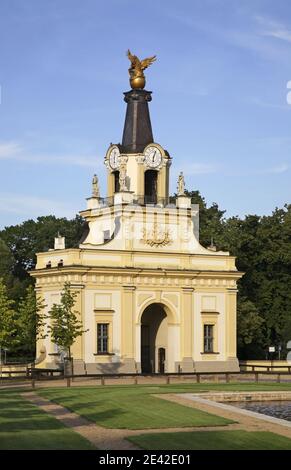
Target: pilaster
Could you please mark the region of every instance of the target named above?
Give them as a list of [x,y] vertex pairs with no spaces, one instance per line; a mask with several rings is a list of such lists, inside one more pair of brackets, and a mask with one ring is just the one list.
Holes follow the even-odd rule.
[[183,372],[190,372],[194,370],[193,361],[193,323],[194,307],[193,296],[194,288],[188,287],[182,287],[181,318],[181,344],[182,348],[181,353],[182,362],[181,364]]
[[135,286],[125,285],[124,287],[123,285],[122,298],[121,323],[121,343],[122,347],[121,354],[123,359],[134,359],[134,339],[133,330],[135,322],[134,321],[134,310]]
[[226,333],[225,337],[226,345],[226,358],[236,358],[237,353],[236,336],[236,326],[237,318],[236,320],[237,304],[237,289],[229,288],[227,289],[226,298]]
[[[77,320],[81,322],[84,328],[84,320],[83,316],[84,312],[83,303],[83,293],[84,285],[71,285],[71,290],[75,293],[77,293],[73,309],[77,316]],[[81,335],[81,336],[77,337],[71,348],[71,353],[74,359],[84,359],[84,344],[86,332]]]

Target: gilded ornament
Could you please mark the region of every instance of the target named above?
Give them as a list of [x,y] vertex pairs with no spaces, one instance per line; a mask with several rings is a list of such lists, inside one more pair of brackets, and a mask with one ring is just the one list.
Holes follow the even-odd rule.
[[170,231],[171,230],[158,228],[158,226],[157,222],[155,222],[153,228],[149,230],[148,231],[145,227],[143,230],[143,242],[147,244],[151,247],[158,247],[165,246],[173,242],[170,235]]
[[143,89],[145,86],[146,81],[145,80],[145,76],[143,72],[146,68],[150,66],[156,59],[156,56],[154,56],[141,60],[136,56],[131,54],[130,50],[127,51],[127,56],[129,59],[131,63],[131,67],[129,69],[130,81],[130,85],[132,89]]

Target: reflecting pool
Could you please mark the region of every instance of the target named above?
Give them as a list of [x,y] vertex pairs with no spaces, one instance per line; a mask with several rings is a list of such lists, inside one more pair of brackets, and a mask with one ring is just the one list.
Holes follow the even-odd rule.
[[234,402],[230,405],[237,407],[245,409],[267,415],[274,417],[291,421],[291,401],[265,401],[261,402]]

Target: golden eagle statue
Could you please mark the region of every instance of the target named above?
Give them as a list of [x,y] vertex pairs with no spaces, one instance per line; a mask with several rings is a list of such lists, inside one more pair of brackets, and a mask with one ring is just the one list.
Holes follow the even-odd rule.
[[130,80],[130,84],[132,89],[143,89],[145,85],[145,76],[143,72],[143,70],[150,66],[156,59],[156,56],[154,56],[141,60],[136,56],[131,54],[130,50],[127,51],[127,56],[129,59],[131,63],[131,67],[129,69]]

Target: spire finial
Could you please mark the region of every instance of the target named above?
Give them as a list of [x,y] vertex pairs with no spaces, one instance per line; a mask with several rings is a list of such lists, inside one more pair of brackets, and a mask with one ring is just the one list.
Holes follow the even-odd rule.
[[145,76],[143,72],[146,68],[150,66],[156,59],[156,56],[152,56],[143,60],[141,60],[136,56],[131,54],[130,50],[127,51],[127,56],[131,63],[131,67],[129,69],[130,81],[130,85],[132,89],[143,89],[145,86]]

